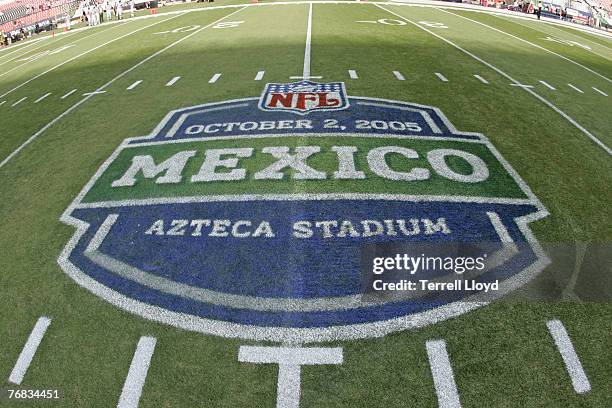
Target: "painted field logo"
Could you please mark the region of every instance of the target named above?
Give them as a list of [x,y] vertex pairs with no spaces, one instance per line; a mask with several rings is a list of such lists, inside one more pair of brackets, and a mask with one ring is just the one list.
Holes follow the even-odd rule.
[[302,114],[307,114],[313,111],[333,111],[349,108],[349,103],[346,94],[344,83],[340,82],[330,83],[318,83],[306,80],[298,82],[281,84],[279,83],[268,83],[261,97],[259,106],[262,110],[271,111],[287,111]]
[[[126,139],[102,166],[62,216],[63,221],[78,228],[58,260],[63,269],[81,285],[115,305],[145,317],[184,328],[230,337],[307,342],[377,336],[393,331],[424,325],[457,315],[481,305],[479,293],[456,292],[450,296],[373,300],[361,292],[360,253],[367,244],[491,242],[497,260],[478,280],[500,280],[499,296],[525,283],[548,262],[529,230],[527,223],[547,215],[541,203],[483,135],[457,131],[437,108],[372,98],[346,96],[343,84],[302,83],[298,89],[294,84],[269,84],[261,98],[247,98],[185,108],[169,113],[149,136]],[[343,110],[327,112],[330,106]]]

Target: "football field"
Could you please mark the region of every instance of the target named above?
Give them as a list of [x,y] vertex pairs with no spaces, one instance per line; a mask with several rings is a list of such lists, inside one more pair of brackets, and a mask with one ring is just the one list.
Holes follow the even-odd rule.
[[[0,364],[3,389],[53,389],[62,395],[48,406],[235,407],[611,407],[612,403],[612,228],[612,37],[551,23],[437,2],[409,3],[350,1],[241,2],[224,1],[160,8],[160,12],[20,43],[0,50]],[[530,255],[501,301],[473,303],[462,308],[407,312],[384,305],[337,303],[355,293],[347,265],[358,265],[360,259],[345,260],[350,245],[367,243],[372,231],[312,220],[372,219],[372,197],[376,197],[386,236],[395,235],[390,219],[398,199],[411,202],[423,236],[446,233],[440,221],[433,226],[433,212],[445,212],[451,231],[453,217],[460,220],[464,238],[488,228],[504,240],[524,241]],[[333,84],[316,90],[321,113],[299,112],[299,101],[266,123],[275,87],[297,82]],[[299,245],[283,239],[273,220],[290,213]],[[326,92],[339,93],[349,110],[334,110]],[[25,407],[39,403],[1,397],[0,406]],[[213,177],[204,167],[210,158],[220,170]],[[433,136],[421,139],[413,135],[428,126]],[[472,215],[478,212],[491,220],[486,228]],[[211,278],[207,267],[225,271]],[[320,271],[309,275],[294,264]],[[320,116],[321,131],[310,130]],[[290,353],[311,348],[304,356]]]

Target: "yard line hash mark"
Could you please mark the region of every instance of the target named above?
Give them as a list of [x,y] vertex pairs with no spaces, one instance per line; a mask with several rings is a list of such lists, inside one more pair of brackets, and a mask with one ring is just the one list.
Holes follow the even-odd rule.
[[489,84],[489,82],[485,79],[479,75],[477,74],[475,74],[474,77],[478,79],[478,80],[484,84]]
[[35,101],[34,103],[37,103],[43,100],[47,97],[53,93],[49,92],[45,94],[40,97],[36,100]]
[[311,50],[312,26],[312,18],[313,6],[310,2],[309,7],[308,21],[307,30],[306,43],[304,57],[303,73],[304,79],[308,79],[309,76],[310,78]]
[[93,92],[84,93],[83,96],[90,96],[106,93],[106,91],[91,91]]
[[443,82],[448,82],[448,80],[443,74],[436,72],[435,75]]
[[73,94],[73,93],[77,91],[77,89],[74,89],[70,91],[61,97],[61,99],[64,99],[68,97]]
[[358,79],[358,76],[356,71],[354,70],[348,70],[349,77],[352,79]]
[[591,390],[591,386],[577,354],[566,330],[563,324],[560,320],[549,320],[547,324],[548,329],[562,358],[572,382],[573,387],[577,394],[582,394],[586,393]]
[[266,71],[258,71],[254,79],[255,81],[259,81],[263,79],[265,72]]
[[608,95],[608,94],[602,91],[595,87],[592,87],[593,91],[594,90],[602,95],[607,97]]
[[[374,4],[379,8],[404,20],[446,43],[501,75],[513,83],[519,83],[514,78],[505,72],[474,54],[458,45],[450,40],[430,30],[399,14],[387,9],[379,4]],[[612,149],[605,144],[588,130],[567,114],[552,103],[531,89],[527,88],[523,88],[524,90],[557,113],[585,135],[601,148],[609,155],[612,155]]]
[[[134,70],[162,53],[203,30],[245,9],[245,6],[222,17],[212,23],[201,28],[179,39],[150,55],[113,78],[100,87],[96,92],[90,93],[67,109],[44,126],[19,146],[0,162],[0,169],[3,167],[22,150],[34,141],[43,133],[64,117],[70,113],[91,98],[92,94],[107,92],[103,90]],[[141,29],[144,29],[162,23],[167,22],[172,19],[182,16],[187,13],[181,13],[174,16],[146,26]]]
[[542,80],[539,81],[539,82],[551,90],[555,90],[557,89],[546,82]]
[[51,323],[51,319],[43,316],[38,319],[24,346],[12,371],[9,377],[9,382],[20,385],[23,380],[28,369],[45,333]]
[[4,105],[6,102],[6,100],[5,100],[1,102],[0,101],[0,106]]
[[582,90],[569,83],[567,85],[574,90],[582,94],[585,93]]
[[130,366],[122,391],[117,407],[120,408],[136,408],[139,402],[156,343],[156,338],[143,336],[139,341]]
[[439,405],[440,408],[460,408],[461,406],[452,368],[446,348],[446,344],[444,340],[431,340],[426,342],[426,348]]
[[217,73],[213,75],[208,82],[208,83],[212,83],[211,84],[216,82],[221,76],[221,74],[219,73]]
[[181,79],[181,76],[175,76],[164,85],[167,87],[168,87],[172,86]]
[[393,71],[393,73],[396,78],[397,79],[401,81],[404,81],[405,79],[405,77],[398,71]]
[[132,90],[142,83],[143,81],[141,80],[137,80],[128,87],[127,86],[126,90]]
[[19,104],[28,98],[26,97],[24,97],[20,99],[11,105],[13,107],[17,106]]

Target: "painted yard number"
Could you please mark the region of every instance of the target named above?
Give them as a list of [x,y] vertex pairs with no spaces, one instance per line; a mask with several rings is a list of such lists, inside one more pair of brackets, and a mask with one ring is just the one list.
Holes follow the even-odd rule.
[[441,28],[445,29],[449,27],[445,25],[445,24],[437,22],[421,21],[419,21],[419,24],[434,28]]
[[378,19],[380,20],[372,21],[356,21],[359,23],[369,23],[378,24],[389,25],[402,26],[408,24],[404,21],[393,19]]
[[212,28],[216,29],[233,28],[237,27],[243,23],[245,21],[231,21],[229,22],[222,22],[215,25]]
[[[192,32],[203,27],[200,25],[194,25],[190,26],[185,26],[170,30],[159,32],[153,34],[183,33]],[[229,22],[221,22],[211,27],[217,29],[229,28],[233,28],[237,27],[245,21],[233,21]]]
[[199,25],[194,25],[192,26],[185,26],[170,30],[159,32],[153,33],[156,34],[179,33],[184,33],[194,31],[202,27]]
[[18,60],[19,61],[34,61],[38,59],[49,55],[53,55],[61,52],[74,46],[74,44],[69,44],[71,45],[66,45],[61,47],[54,50],[50,50],[41,52]]
[[[374,21],[356,21],[359,23],[367,23],[378,24],[398,26],[402,26],[408,24],[404,21],[395,19],[381,19]],[[449,27],[444,24],[436,22],[422,21],[418,21],[419,24],[434,28],[443,28],[445,29]]]
[[555,42],[572,47],[577,46],[583,48],[587,50],[591,50],[591,48],[590,47],[574,41],[566,40],[548,36],[548,37],[542,39],[553,42]]

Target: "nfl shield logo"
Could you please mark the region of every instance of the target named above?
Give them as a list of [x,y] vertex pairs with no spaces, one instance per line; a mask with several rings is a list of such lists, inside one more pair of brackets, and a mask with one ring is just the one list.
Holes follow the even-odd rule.
[[307,114],[313,111],[330,111],[346,109],[349,105],[344,84],[343,82],[319,83],[305,80],[300,82],[288,83],[268,83],[260,99],[259,108],[265,111],[288,111],[303,115]]

